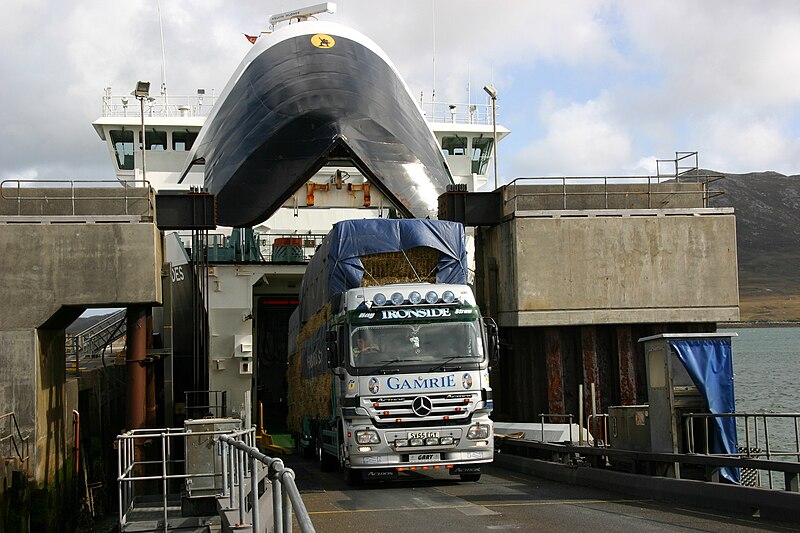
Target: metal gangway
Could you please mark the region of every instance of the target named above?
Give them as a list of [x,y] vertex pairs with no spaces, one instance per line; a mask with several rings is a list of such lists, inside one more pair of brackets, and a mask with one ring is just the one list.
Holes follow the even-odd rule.
[[126,309],[121,309],[108,315],[101,320],[79,332],[67,334],[65,350],[68,359],[75,359],[75,370],[78,370],[78,363],[81,358],[94,357],[100,355],[103,349],[126,335],[125,323],[126,319]]
[[[285,467],[282,460],[265,456],[255,445],[255,427],[243,430],[234,428],[242,423],[238,419],[195,419],[193,427],[131,430],[117,437],[119,532],[146,531],[170,531],[189,528],[220,527],[224,530],[285,533],[291,533],[294,520],[302,533],[315,533],[314,528],[295,482],[294,471]],[[214,513],[205,513],[195,511],[203,508],[203,500],[213,502]]]

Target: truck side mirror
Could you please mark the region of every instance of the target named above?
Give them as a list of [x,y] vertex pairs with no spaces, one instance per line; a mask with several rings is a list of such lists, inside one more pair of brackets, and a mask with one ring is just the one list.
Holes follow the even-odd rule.
[[500,356],[499,341],[499,329],[494,319],[490,317],[484,317],[483,319],[488,341],[488,352],[490,363],[494,365],[498,364]]
[[332,369],[338,367],[337,347],[337,343],[336,334],[335,330],[329,330],[326,335],[326,341],[327,361],[328,367]]

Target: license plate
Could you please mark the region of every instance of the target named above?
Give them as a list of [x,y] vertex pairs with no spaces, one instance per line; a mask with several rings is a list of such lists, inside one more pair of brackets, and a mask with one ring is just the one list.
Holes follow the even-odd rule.
[[423,431],[421,432],[408,432],[407,437],[409,439],[419,438],[423,439],[432,437],[439,438],[441,433],[438,431]]
[[440,453],[428,453],[426,454],[409,454],[409,462],[421,462],[440,461]]

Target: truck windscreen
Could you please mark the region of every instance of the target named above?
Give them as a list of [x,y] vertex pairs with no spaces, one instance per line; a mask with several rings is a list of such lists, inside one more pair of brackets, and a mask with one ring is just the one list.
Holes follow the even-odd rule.
[[476,322],[443,322],[439,323],[393,324],[369,325],[354,327],[351,332],[350,362],[353,367],[362,368],[379,366],[389,363],[399,366],[434,364],[445,362],[481,362],[484,357],[484,349],[481,335]]

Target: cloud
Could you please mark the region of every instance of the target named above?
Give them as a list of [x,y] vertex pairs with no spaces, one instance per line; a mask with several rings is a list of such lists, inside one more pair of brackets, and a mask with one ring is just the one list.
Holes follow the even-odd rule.
[[744,112],[740,114],[712,115],[706,119],[698,131],[705,143],[702,154],[702,166],[725,172],[742,173],[764,170],[772,170],[786,174],[795,174],[800,160],[800,139],[787,135],[785,126],[778,119],[759,116]]
[[[409,0],[393,4],[371,0],[338,0],[338,14],[319,17],[353,27],[378,43],[395,63],[414,94],[430,98],[434,77],[439,101],[483,102],[482,85],[492,81],[500,92],[501,117],[513,132],[500,146],[502,174],[633,173],[651,153],[666,158],[676,150],[700,150],[703,165],[744,171],[755,167],[797,174],[800,88],[795,79],[800,71],[800,3],[795,0],[748,1],[732,0],[641,2],[578,0],[547,3],[513,0],[489,4],[476,0]],[[99,116],[103,87],[111,85],[116,94],[130,91],[137,80],[150,80],[157,91],[161,81],[162,55],[157,7],[161,7],[169,94],[192,94],[199,86],[218,95],[250,46],[240,33],[254,34],[268,29],[268,15],[298,6],[290,0],[271,2],[210,0],[139,2],[12,0],[5,2],[0,27],[0,76],[8,83],[0,128],[0,176],[79,177],[107,178],[111,172],[107,152],[89,123]]]
[[605,99],[592,100],[582,103],[560,103],[552,95],[541,104],[540,119],[545,125],[546,133],[519,151],[512,164],[519,174],[533,171],[534,175],[579,175],[590,176],[618,173],[621,168],[637,166],[629,163],[632,157],[632,146],[629,133],[616,122]]

